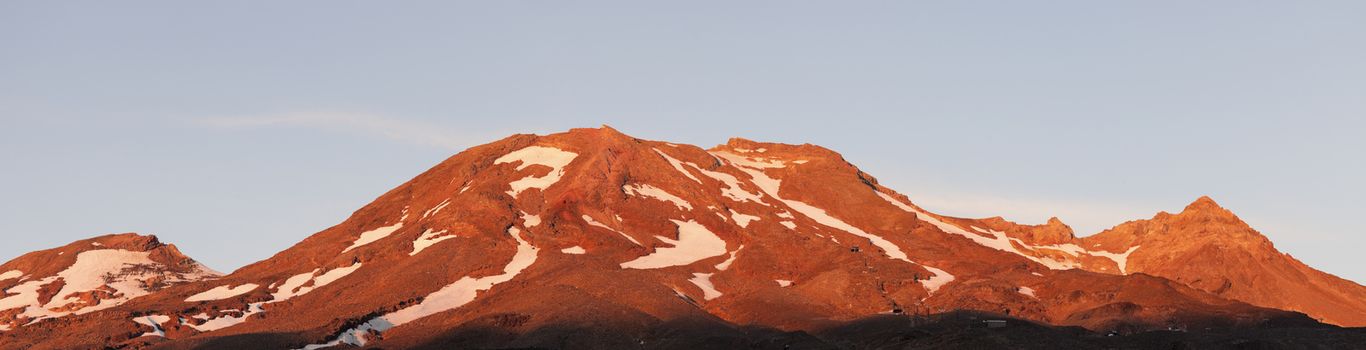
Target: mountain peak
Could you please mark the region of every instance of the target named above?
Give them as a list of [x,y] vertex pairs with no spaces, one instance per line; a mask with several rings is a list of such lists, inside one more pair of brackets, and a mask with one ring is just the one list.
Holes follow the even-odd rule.
[[162,243],[156,236],[133,233],[104,235],[77,241],[60,247],[32,252],[0,264],[0,269],[10,278],[0,279],[1,300],[0,307],[8,310],[0,313],[0,330],[13,329],[39,320],[59,318],[75,314],[81,314],[117,306],[136,298],[175,285],[216,278],[221,275],[186,256],[173,245]]
[[149,251],[166,245],[159,240],[157,236],[151,234],[145,235],[137,233],[121,233],[117,234],[108,234],[74,242],[69,245],[78,246],[101,246],[116,249],[124,249],[132,251]]
[[1022,239],[1024,243],[1048,245],[1069,243],[1076,240],[1073,229],[1056,217],[1052,217],[1043,224],[1033,225],[1021,224],[1010,221],[1000,216],[978,219],[984,225],[1003,232],[1008,236],[1015,238]]
[[567,131],[568,134],[587,135],[598,138],[609,138],[632,139],[635,138],[622,132],[608,125],[604,124],[596,128],[574,128]]
[[742,148],[759,146],[764,144],[764,143],[740,137],[731,137],[724,146],[727,146],[731,148]]
[[751,156],[761,156],[765,158],[779,158],[803,163],[815,159],[834,160],[845,162],[841,154],[830,149],[809,143],[795,144],[756,141],[739,137],[732,137],[724,144],[713,147],[710,151],[723,151]]
[[1201,209],[1209,209],[1214,208],[1223,209],[1217,202],[1210,197],[1206,195],[1202,195],[1187,206],[1184,210]]
[[1060,218],[1055,217],[1051,217],[1047,220],[1046,225],[1049,226],[1061,226],[1066,227],[1068,226],[1059,219]]
[[1208,219],[1218,219],[1222,221],[1241,221],[1234,213],[1220,205],[1208,196],[1201,196],[1187,206],[1177,215],[1183,217],[1188,217]]

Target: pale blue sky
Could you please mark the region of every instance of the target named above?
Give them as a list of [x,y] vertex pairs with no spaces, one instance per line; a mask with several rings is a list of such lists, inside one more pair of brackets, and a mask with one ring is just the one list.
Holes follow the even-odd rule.
[[1056,214],[1084,235],[1161,210],[1174,211],[1207,193],[1268,235],[1280,249],[1330,273],[1366,282],[1360,249],[1366,246],[1360,219],[1366,203],[1366,1],[1107,1],[683,2],[440,2],[236,1],[215,5],[179,2],[9,2],[0,6],[0,259],[98,234],[133,231],[156,234],[211,266],[226,271],[263,258],[339,221],[370,200],[463,148],[519,132],[546,133],[607,123],[638,137],[711,146],[735,135],[758,140],[825,145],[933,211],[960,216],[1001,216],[1032,224]]

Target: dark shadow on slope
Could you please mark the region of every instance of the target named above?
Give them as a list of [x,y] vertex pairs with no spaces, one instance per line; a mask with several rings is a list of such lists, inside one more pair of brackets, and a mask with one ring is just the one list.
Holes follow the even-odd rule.
[[487,325],[461,326],[417,347],[421,349],[946,349],[1315,349],[1349,349],[1366,347],[1366,328],[1342,328],[1321,324],[1307,326],[1301,323],[1274,324],[1250,328],[1234,328],[1191,331],[1162,331],[1120,335],[1103,334],[1076,327],[1056,327],[989,313],[961,311],[922,317],[883,315],[852,321],[810,334],[803,332],[789,332],[763,327],[737,327],[688,321],[665,323],[642,335],[624,334],[613,329],[551,325],[521,332]]
[[803,332],[785,332],[764,327],[738,327],[702,320],[677,320],[663,323],[641,334],[626,334],[615,328],[598,328],[573,325],[553,325],[540,327],[523,332],[484,324],[473,326],[462,326],[421,345],[416,349],[784,349],[786,345],[791,349],[834,349],[834,347],[815,337]]
[[148,349],[163,350],[196,349],[281,349],[286,348],[285,344],[300,343],[301,335],[297,333],[249,333],[211,337],[198,337],[169,341],[153,345]]
[[881,315],[853,321],[817,332],[818,336],[834,344],[841,349],[920,348],[995,349],[1001,348],[1022,349],[1085,349],[1093,347],[1082,339],[1095,333],[1079,327],[1055,327],[989,313],[961,311],[918,317],[896,315]]
[[[850,349],[1362,349],[1366,347],[1366,328],[1344,328],[1295,320],[1268,322],[1256,327],[1141,332],[1127,335],[1098,333],[1083,328],[1053,326],[991,313],[972,311],[956,311],[926,316],[881,315],[855,320],[810,333],[784,331],[766,327],[736,326],[704,318],[681,319],[659,323],[640,331],[630,331],[618,327],[556,324],[527,329],[511,314],[493,315],[431,335],[424,341],[407,345],[369,346],[364,349],[780,349],[785,350]],[[153,349],[286,349],[305,345],[299,333],[255,333],[179,340],[156,345]],[[331,349],[353,349],[357,347],[342,345]]]

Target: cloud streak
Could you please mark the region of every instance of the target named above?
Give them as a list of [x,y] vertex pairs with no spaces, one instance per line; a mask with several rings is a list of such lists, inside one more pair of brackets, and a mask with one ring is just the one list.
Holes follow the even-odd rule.
[[194,120],[198,124],[214,128],[229,129],[271,127],[299,127],[349,133],[381,138],[422,146],[427,146],[453,150],[459,150],[468,147],[470,138],[463,133],[447,129],[438,125],[371,114],[339,112],[292,112],[275,114],[203,118]]

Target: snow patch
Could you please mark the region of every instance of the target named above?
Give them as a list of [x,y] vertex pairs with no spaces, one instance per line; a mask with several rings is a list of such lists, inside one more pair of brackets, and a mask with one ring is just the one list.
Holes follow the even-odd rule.
[[248,309],[244,311],[238,310],[224,310],[231,312],[240,313],[240,316],[224,316],[210,319],[199,325],[189,324],[185,325],[202,332],[209,332],[218,330],[240,324],[246,322],[249,317],[253,315],[265,311],[260,307],[266,302],[257,302],[248,305]]
[[723,152],[713,152],[712,154],[725,159],[738,167],[745,168],[765,169],[774,168],[784,168],[785,164],[781,160],[773,159],[767,159],[759,157],[748,157],[722,151]]
[[191,296],[184,300],[187,302],[196,302],[226,299],[244,294],[256,289],[259,285],[251,283],[246,283],[233,288],[228,285],[219,286],[214,288]]
[[1038,257],[1018,248],[1023,247],[1033,252],[1041,250],[1054,250],[1066,253],[1075,257],[1079,257],[1083,254],[1107,258],[1115,262],[1119,269],[1121,274],[1126,274],[1127,257],[1139,248],[1132,247],[1124,253],[1116,253],[1088,250],[1075,244],[1045,245],[1031,245],[1019,239],[1008,237],[1004,232],[970,225],[970,229],[992,236],[987,237],[967,231],[957,226],[942,221],[928,214],[906,204],[882,192],[874,192],[880,197],[902,210],[913,213],[921,220],[929,223],[944,232],[963,236],[983,246],[1015,254],[1038,263],[1054,270],[1062,270],[1078,268],[1079,264],[1074,261],[1062,261],[1047,257]]
[[1027,296],[1037,298],[1035,295],[1035,290],[1029,287],[1021,286],[1018,290],[1019,293]]
[[348,247],[341,252],[344,253],[356,248],[363,246],[388,236],[400,229],[404,226],[404,222],[407,218],[406,209],[405,212],[397,223],[387,226],[374,229],[361,233],[355,241]]
[[[362,262],[356,262],[350,266],[334,269],[320,275],[315,276],[319,270],[292,276],[283,283],[272,296],[271,302],[278,302],[309,293],[311,291],[329,284],[354,272],[362,266]],[[312,285],[304,286],[310,281],[312,281]]]
[[414,256],[429,247],[445,240],[456,238],[458,236],[452,235],[441,236],[447,232],[447,230],[435,231],[429,228],[413,242],[413,251],[408,255]]
[[3,295],[9,295],[8,297],[0,298],[0,310],[7,310],[17,308],[24,308],[24,311],[16,316],[21,317],[55,317],[62,316],[62,314],[53,313],[43,308],[39,303],[39,289],[43,286],[56,281],[59,277],[55,276],[51,276],[42,279],[25,282],[12,287],[4,291]]
[[619,265],[624,268],[639,269],[652,269],[673,266],[687,265],[703,259],[726,254],[726,242],[702,225],[692,220],[686,221],[670,220],[678,226],[678,240],[674,240],[660,236],[659,239],[673,246],[656,248],[653,253]]
[[884,250],[889,258],[910,262],[906,254],[899,249],[895,244],[876,235],[870,234],[843,221],[828,215],[826,211],[799,201],[780,199],[783,202],[798,212],[811,218],[823,225],[842,230],[852,234],[858,236],[868,239],[872,244]]
[[720,291],[716,290],[710,279],[713,273],[693,273],[694,277],[688,280],[692,283],[700,288],[704,292],[703,300],[711,300],[721,296],[722,294]]
[[1106,251],[1089,251],[1088,253],[1095,256],[1099,256],[1107,258],[1115,262],[1121,274],[1127,274],[1126,270],[1128,257],[1141,246],[1133,246],[1123,253],[1113,253]]
[[736,250],[729,253],[730,255],[728,259],[714,266],[716,269],[722,271],[727,270],[730,266],[735,260],[739,251],[745,247],[741,244]]
[[[57,293],[55,298],[42,308],[51,309],[66,306],[79,300],[74,298],[58,299],[75,293],[94,290],[106,285],[105,274],[114,274],[127,268],[135,267],[141,265],[160,265],[149,258],[151,252],[136,252],[124,250],[92,250],[79,253],[76,262],[58,275],[65,282],[65,286]],[[110,286],[122,293],[131,293],[137,296],[148,293],[135,281],[122,281],[125,283],[111,282]],[[126,300],[133,296],[125,296]]]
[[794,281],[789,280],[785,280],[779,279],[774,281],[780,285],[780,287],[788,287],[792,285]]
[[1069,243],[1057,245],[1030,245],[1016,238],[1010,238],[1020,244],[1035,250],[1054,250],[1063,252],[1076,257],[1082,254],[1090,254],[1090,252],[1083,248],[1075,244]]
[[138,317],[133,319],[134,322],[151,327],[154,331],[144,333],[139,336],[152,336],[165,337],[165,332],[160,326],[171,319],[169,316],[159,315],[147,315],[149,316]]
[[730,211],[731,215],[731,219],[735,221],[737,225],[743,228],[747,228],[748,224],[753,221],[757,221],[760,220],[760,217],[752,215],[742,214],[737,212],[732,209]]
[[[965,237],[979,244],[990,248],[1013,253],[1041,264],[1051,269],[1060,270],[1076,268],[1076,263],[1036,257],[1018,249],[1012,244],[1012,240],[1024,246],[1029,246],[1022,241],[1007,237],[1004,232],[993,230],[986,231],[994,237],[987,237],[969,232],[957,226],[942,221],[926,213],[916,209],[884,193],[875,191],[878,196],[904,211],[914,213],[918,219],[929,223],[944,232]],[[1058,246],[1053,249],[1069,249],[1071,248]]]
[[314,284],[311,288],[305,289],[300,289],[299,294],[302,294],[312,290],[329,284],[356,271],[362,266],[362,262],[357,262],[350,266],[331,270],[314,278]]
[[302,349],[318,349],[347,344],[355,346],[364,346],[367,342],[367,335],[373,332],[382,332],[418,319],[460,307],[474,300],[478,292],[488,290],[494,286],[511,280],[536,261],[538,249],[520,237],[520,230],[515,227],[509,227],[508,232],[517,242],[517,250],[511,260],[504,268],[504,273],[499,275],[475,278],[466,276],[428,295],[418,304],[372,319],[361,325],[345,331],[332,341],[325,343],[308,345]]
[[18,270],[11,270],[0,274],[0,281],[17,278],[22,276],[24,274]]
[[797,226],[794,222],[790,221],[781,221],[780,224],[790,229],[791,229],[795,230]]
[[692,205],[685,200],[656,187],[646,184],[635,184],[622,187],[627,194],[649,197],[670,202],[682,209],[687,210],[692,210]]
[[700,184],[701,183],[700,179],[696,178],[693,174],[689,173],[683,166],[683,162],[670,156],[663,152],[658,149],[652,148],[653,150],[664,158],[672,165],[674,169],[683,174],[690,179]]
[[292,276],[286,279],[281,285],[276,288],[276,292],[272,293],[272,301],[283,301],[302,294],[297,292],[300,287],[312,280],[319,270],[315,269],[311,271]]
[[550,147],[538,146],[530,146],[525,148],[512,152],[495,160],[494,164],[521,162],[515,170],[520,171],[532,165],[543,165],[551,168],[550,172],[543,176],[528,176],[510,183],[511,190],[506,193],[514,197],[528,189],[535,188],[544,190],[558,181],[565,173],[565,168],[576,158],[578,154]]
[[[61,317],[73,314],[84,314],[114,307],[134,298],[150,293],[145,287],[150,279],[157,278],[170,283],[195,280],[216,275],[202,265],[195,271],[184,273],[166,272],[163,265],[150,259],[150,252],[138,252],[116,249],[102,249],[79,252],[74,263],[55,275],[22,283],[11,287],[0,294],[0,310],[22,309],[12,317],[33,319],[29,324],[42,319]],[[73,295],[107,287],[112,290],[114,297],[99,300],[97,304],[87,305]],[[59,280],[65,284],[47,303],[40,303],[39,292],[42,288]],[[4,275],[15,275],[11,271]]]
[[[726,152],[716,152],[714,154],[731,162],[738,169],[751,176],[751,181],[768,195],[787,205],[787,206],[825,226],[832,227],[869,240],[873,245],[882,249],[889,258],[910,262],[908,256],[896,245],[879,236],[868,233],[830,215],[824,210],[799,201],[784,199],[779,194],[782,181],[767,176],[761,169],[766,168],[780,168],[784,165],[780,162],[763,162],[751,160],[747,158]],[[796,226],[784,224],[790,228],[794,228]]]
[[768,205],[762,201],[761,195],[747,191],[741,188],[739,179],[730,174],[703,169],[691,163],[686,164],[704,175],[721,182],[726,186],[720,190],[722,195],[738,202],[742,202],[749,201],[765,205]]
[[432,208],[425,212],[422,217],[425,218],[429,217],[438,213],[448,205],[450,204],[450,199],[448,198],[436,206]]
[[521,216],[523,220],[523,225],[528,228],[536,226],[540,224],[541,220],[538,215],[530,215],[522,211]]
[[936,292],[939,288],[955,279],[953,275],[943,270],[925,265],[921,265],[926,269],[935,275],[927,279],[920,281],[929,294]]
[[[591,226],[602,228],[619,234],[631,242],[639,246],[642,245],[639,241],[621,231],[618,231],[599,222],[598,222],[591,217],[585,214],[586,215],[582,215],[582,219]],[[620,220],[619,215],[616,219]]]
[[561,250],[562,253],[569,254],[585,254],[586,250],[580,246],[572,246],[574,247],[565,248]]

